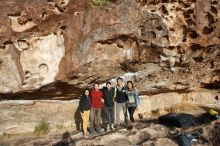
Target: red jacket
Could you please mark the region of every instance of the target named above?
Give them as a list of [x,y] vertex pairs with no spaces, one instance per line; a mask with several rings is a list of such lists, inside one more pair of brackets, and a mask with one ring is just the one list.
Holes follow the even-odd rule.
[[91,93],[91,97],[90,95],[91,99],[91,107],[96,108],[102,108],[102,105],[101,98],[103,98],[103,92],[101,90],[95,91],[97,90],[92,90]]

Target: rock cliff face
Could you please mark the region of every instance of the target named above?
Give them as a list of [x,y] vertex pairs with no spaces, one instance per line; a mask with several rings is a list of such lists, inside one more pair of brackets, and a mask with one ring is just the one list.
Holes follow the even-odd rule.
[[220,84],[220,16],[219,10],[220,6],[220,2],[216,0],[191,0],[187,1],[183,0],[109,0],[104,3],[97,3],[96,1],[68,0],[44,0],[40,1],[30,0],[3,0],[0,5],[1,10],[0,17],[0,87],[1,99],[10,98],[10,99],[59,98],[75,97],[79,95],[84,87],[90,87],[96,81],[102,83],[120,76],[134,81],[139,91],[143,94],[151,94],[157,92],[182,91],[197,90],[197,88],[219,88]]

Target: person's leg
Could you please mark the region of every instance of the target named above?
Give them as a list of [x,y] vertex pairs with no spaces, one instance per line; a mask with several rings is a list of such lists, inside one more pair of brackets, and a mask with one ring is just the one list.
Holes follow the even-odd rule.
[[93,108],[91,108],[90,113],[90,132],[92,133],[94,131],[94,127],[95,115],[95,109]]
[[82,114],[82,112],[80,112],[82,119],[82,126],[83,130],[82,128],[84,135],[86,132],[86,117],[85,110]]
[[117,126],[120,126],[120,113],[121,103],[117,103],[116,101],[116,122]]
[[127,126],[127,107],[126,102],[123,102],[122,104],[121,102],[123,111],[124,117],[124,126]]
[[110,117],[110,113],[109,109],[111,109],[109,107],[105,107],[104,109],[106,118],[106,123],[109,124],[110,124],[111,120]]
[[94,112],[95,110],[94,115],[94,119],[95,119],[94,123],[95,127],[94,127],[96,130],[98,123],[97,125],[98,121],[97,114],[97,109],[95,107],[95,109]]
[[131,109],[132,111],[131,107],[128,107],[128,111],[130,119],[131,121]]
[[101,126],[101,108],[99,109],[97,109],[97,127],[100,132]]
[[115,121],[114,114],[115,114],[114,111],[114,107],[111,107],[110,110],[110,117],[111,121],[110,124],[114,124],[114,119]]
[[128,108],[130,109],[129,113],[131,122],[134,123],[134,117],[133,117],[136,107],[132,107]]
[[88,126],[90,112],[89,110],[88,110],[83,112],[85,112],[85,119],[84,132],[86,135]]
[[110,129],[113,129],[114,119],[114,106],[112,108],[111,106],[109,110],[110,116]]

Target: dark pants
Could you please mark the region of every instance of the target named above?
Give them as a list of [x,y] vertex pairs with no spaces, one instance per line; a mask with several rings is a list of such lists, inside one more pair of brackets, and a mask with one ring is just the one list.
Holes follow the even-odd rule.
[[114,123],[114,107],[105,107],[104,109],[106,117],[107,123],[108,124],[110,125]]
[[97,130],[100,130],[101,128],[101,108],[95,108],[91,107],[90,118],[90,128],[92,133],[94,130],[94,124],[96,126]]
[[128,107],[128,110],[131,122],[134,123],[134,117],[133,117],[136,107],[137,106],[133,107]]

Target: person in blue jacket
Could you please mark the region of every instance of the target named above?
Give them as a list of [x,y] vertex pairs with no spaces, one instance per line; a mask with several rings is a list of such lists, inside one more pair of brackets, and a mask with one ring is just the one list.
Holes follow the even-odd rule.
[[133,117],[135,110],[138,110],[138,105],[140,104],[140,100],[137,90],[136,90],[132,81],[127,81],[127,85],[126,92],[128,100],[127,101],[127,107],[130,117],[129,115],[130,119],[130,121],[132,128],[134,125],[134,115]]

